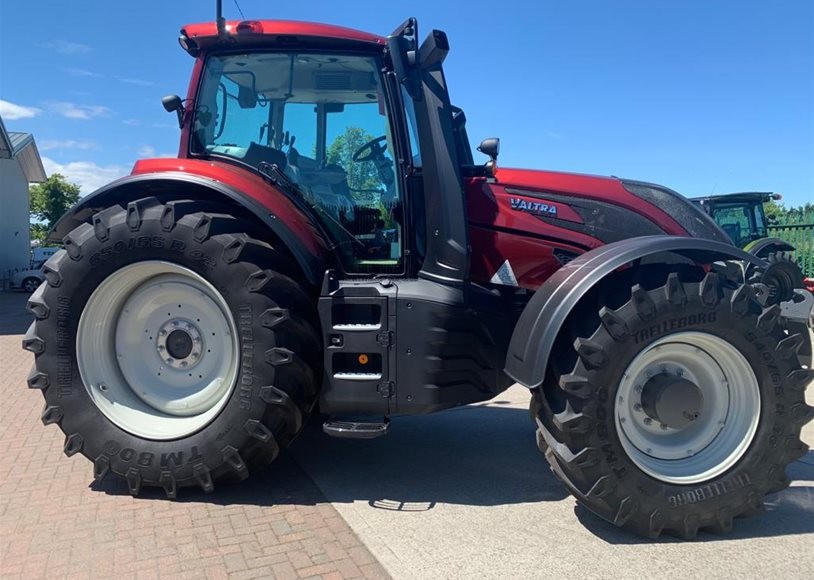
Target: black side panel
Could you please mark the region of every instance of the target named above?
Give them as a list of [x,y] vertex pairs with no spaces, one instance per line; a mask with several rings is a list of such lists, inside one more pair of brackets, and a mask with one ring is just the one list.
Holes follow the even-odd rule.
[[[328,277],[318,306],[326,346],[325,361],[326,374],[319,407],[323,413],[346,418],[364,415],[419,414],[490,399],[513,384],[502,369],[514,319],[515,306],[511,299],[476,289],[453,288],[426,280],[395,280],[339,281]],[[360,363],[361,354],[366,362]]]
[[428,281],[420,280],[400,282],[397,317],[399,323],[396,341],[398,356],[397,412],[401,414],[420,414],[491,399],[514,383],[502,370],[505,354],[514,324],[513,307],[506,299],[472,289],[454,290]]
[[287,224],[278,219],[257,201],[242,192],[224,184],[204,177],[178,172],[165,172],[161,173],[132,175],[115,181],[86,196],[58,221],[48,236],[49,241],[61,243],[63,237],[76,227],[89,219],[95,212],[115,204],[126,205],[128,201],[152,195],[162,201],[179,198],[225,202],[236,205],[254,219],[268,228],[283,244],[298,263],[308,281],[316,287],[321,283],[326,267],[325,256],[312,254],[302,243],[299,238]]
[[731,245],[705,239],[668,236],[646,236],[627,239],[606,245],[586,253],[562,267],[540,287],[526,306],[512,335],[505,366],[506,372],[518,382],[530,388],[538,387],[542,383],[550,353],[557,335],[568,315],[586,293],[603,278],[617,269],[631,262],[660,254],[677,254],[701,264],[724,260],[734,260],[766,267],[764,261]]

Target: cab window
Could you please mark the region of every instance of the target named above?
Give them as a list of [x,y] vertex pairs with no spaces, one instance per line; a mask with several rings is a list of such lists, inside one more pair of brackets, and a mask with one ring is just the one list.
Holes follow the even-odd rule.
[[370,56],[287,52],[255,52],[241,55],[215,55],[208,58],[196,103],[191,148],[193,154],[228,157],[258,168],[262,162],[277,166],[294,185],[298,195],[314,208],[316,215],[338,249],[345,269],[357,273],[402,271],[402,196],[396,170],[390,121],[386,110],[378,60]]

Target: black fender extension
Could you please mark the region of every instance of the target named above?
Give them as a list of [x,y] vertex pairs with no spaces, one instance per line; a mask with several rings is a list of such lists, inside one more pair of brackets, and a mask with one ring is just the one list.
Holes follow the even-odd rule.
[[536,292],[525,307],[514,330],[507,354],[505,372],[517,382],[529,388],[536,388],[542,383],[554,342],[568,315],[586,293],[599,281],[619,268],[633,261],[660,253],[673,253],[699,263],[709,263],[733,260],[765,267],[766,263],[761,259],[729,244],[700,238],[655,235],[631,238],[608,244],[585,253],[562,267],[549,278]]

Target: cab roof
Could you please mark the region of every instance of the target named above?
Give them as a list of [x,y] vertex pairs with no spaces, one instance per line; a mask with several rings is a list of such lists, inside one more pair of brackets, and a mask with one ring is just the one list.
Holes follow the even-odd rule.
[[185,36],[197,49],[205,49],[211,46],[232,43],[239,45],[259,45],[283,41],[287,43],[295,42],[299,39],[346,42],[373,45],[383,45],[387,42],[384,37],[353,29],[333,25],[298,21],[276,20],[232,20],[225,23],[226,32],[230,38],[225,42],[218,38],[217,26],[215,22],[209,22],[185,25],[181,30],[182,47]]
[[698,197],[691,198],[691,201],[702,203],[709,203],[713,202],[722,203],[760,203],[769,201],[773,199],[781,199],[781,195],[771,192],[738,192],[736,193],[722,194]]

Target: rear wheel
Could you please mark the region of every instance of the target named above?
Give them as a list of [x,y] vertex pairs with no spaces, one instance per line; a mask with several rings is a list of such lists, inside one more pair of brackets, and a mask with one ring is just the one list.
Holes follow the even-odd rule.
[[664,532],[691,539],[700,528],[729,531],[734,517],[753,513],[761,507],[763,495],[787,487],[786,465],[806,453],[808,448],[800,439],[801,426],[814,416],[814,410],[804,403],[804,390],[813,372],[800,369],[795,355],[804,337],[784,334],[778,324],[779,306],[761,308],[749,286],[727,282],[714,272],[692,282],[683,282],[675,271],[662,283],[644,287],[636,283],[626,292],[598,293],[599,304],[582,302],[558,340],[544,384],[533,394],[532,413],[538,422],[538,442],[555,473],[588,509],[619,526],[653,538]]
[[111,207],[94,216],[93,223],[79,226],[65,238],[66,249],[50,259],[44,267],[46,281],[29,300],[28,308],[36,317],[23,342],[36,356],[28,386],[44,391],[43,423],[57,423],[66,434],[65,451],[68,456],[80,452],[94,462],[94,477],[101,478],[110,472],[125,478],[133,495],[145,486],[160,486],[173,498],[179,487],[196,486],[210,492],[218,481],[244,479],[251,466],[269,462],[298,434],[316,399],[322,349],[315,325],[314,302],[288,274],[294,271],[289,261],[272,247],[243,233],[240,222],[229,215],[202,211],[198,203],[181,201],[162,204],[147,198],[124,207]]

